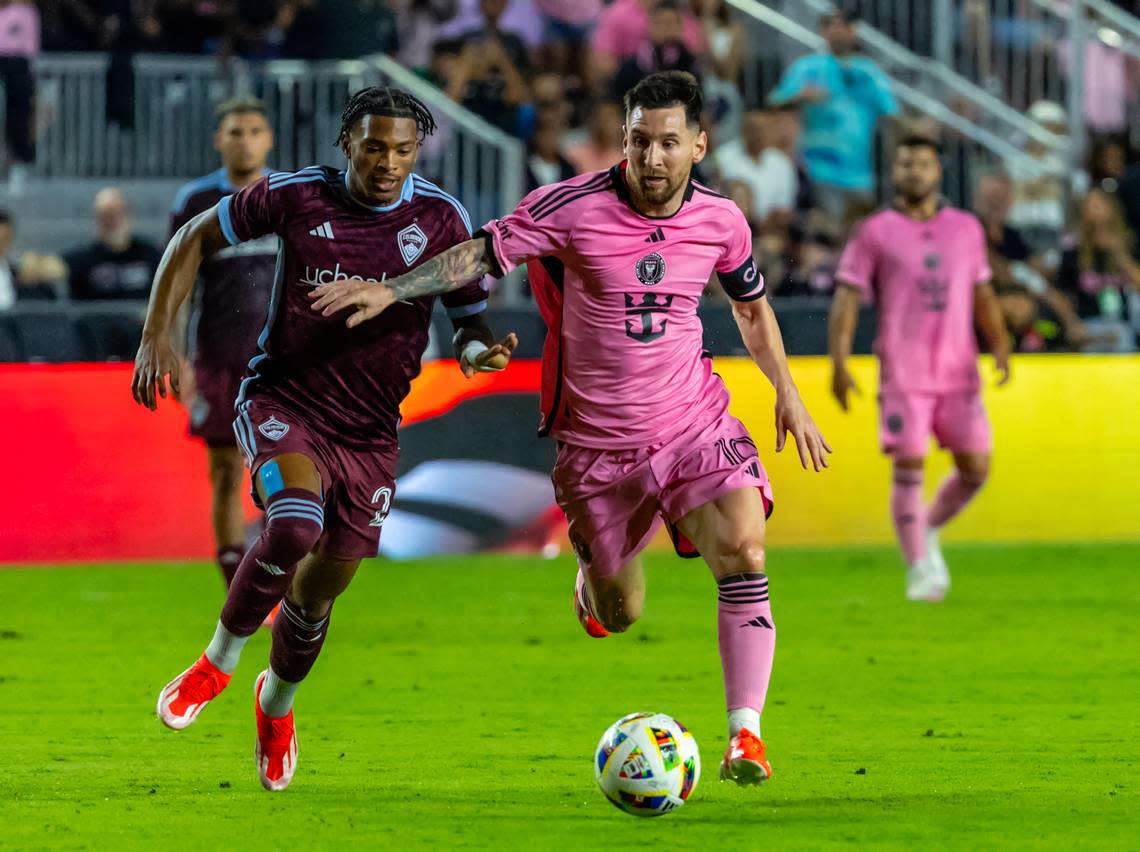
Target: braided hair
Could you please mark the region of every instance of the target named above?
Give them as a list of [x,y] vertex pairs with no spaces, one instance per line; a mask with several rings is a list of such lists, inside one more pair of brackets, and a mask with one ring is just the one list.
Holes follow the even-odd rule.
[[342,122],[340,132],[335,143],[339,147],[347,139],[354,124],[364,115],[371,115],[396,118],[411,118],[416,122],[419,142],[436,130],[436,122],[428,107],[416,97],[397,88],[386,86],[371,86],[356,92],[349,100],[342,114]]

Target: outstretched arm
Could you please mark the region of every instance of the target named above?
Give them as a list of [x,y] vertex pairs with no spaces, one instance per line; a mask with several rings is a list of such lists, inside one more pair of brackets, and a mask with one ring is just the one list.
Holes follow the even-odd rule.
[[405,274],[378,284],[360,281],[341,281],[313,289],[308,296],[314,300],[313,308],[327,317],[347,308],[356,308],[345,323],[351,328],[378,315],[389,306],[398,301],[449,292],[496,270],[496,264],[490,254],[486,239],[475,238],[454,246]]
[[140,346],[136,357],[131,391],[136,402],[152,410],[157,409],[157,396],[167,397],[166,376],[174,393],[180,393],[180,359],[174,348],[173,337],[177,315],[180,307],[193,288],[202,259],[228,244],[221,227],[215,207],[200,214],[177,231],[170,241],[155,274]]
[[827,453],[833,452],[804,406],[790,372],[777,320],[766,296],[747,302],[734,301],[732,305],[733,313],[745,344],[753,359],[776,390],[776,406],[777,452],[782,451],[789,431],[795,441],[802,465],[806,470],[810,463],[816,472],[828,467]]
[[1004,385],[1010,380],[1010,360],[1011,344],[998,298],[989,282],[976,285],[974,293],[974,306],[975,320],[987,341],[996,366],[999,372],[998,386]]

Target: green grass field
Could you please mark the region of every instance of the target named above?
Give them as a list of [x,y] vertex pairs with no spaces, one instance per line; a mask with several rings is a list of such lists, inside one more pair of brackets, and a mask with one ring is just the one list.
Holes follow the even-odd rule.
[[[0,848],[196,849],[494,848],[594,848],[814,849],[853,844],[878,848],[1140,848],[1140,651],[1136,614],[1140,599],[1140,545],[950,548],[956,586],[944,605],[906,603],[896,553],[890,548],[772,552],[768,563],[780,644],[763,729],[777,777],[764,788],[740,790],[715,779],[725,739],[720,671],[715,641],[715,589],[703,566],[658,555],[650,560],[647,616],[624,637],[587,640],[570,612],[571,561],[494,557],[366,566],[336,609],[324,655],[297,699],[300,766],[291,789],[278,795],[261,791],[253,764],[252,682],[266,660],[268,635],[252,640],[230,688],[184,733],[164,730],[153,714],[157,690],[201,652],[221,602],[220,581],[210,565],[123,565],[0,571]],[[636,819],[611,807],[595,788],[591,758],[599,735],[617,717],[640,708],[669,712],[690,727],[702,748],[703,778],[688,805],[663,819]]]

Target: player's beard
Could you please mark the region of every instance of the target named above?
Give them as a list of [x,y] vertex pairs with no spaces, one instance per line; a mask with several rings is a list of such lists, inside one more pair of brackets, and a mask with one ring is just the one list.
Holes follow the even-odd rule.
[[638,189],[643,199],[647,204],[655,206],[664,205],[674,198],[688,178],[688,174],[676,181],[670,181],[669,176],[665,175],[666,180],[663,185],[657,187],[647,186],[642,178],[638,179]]
[[898,187],[898,192],[904,202],[907,206],[916,207],[921,205],[937,194],[937,186],[916,187],[912,185],[903,184]]

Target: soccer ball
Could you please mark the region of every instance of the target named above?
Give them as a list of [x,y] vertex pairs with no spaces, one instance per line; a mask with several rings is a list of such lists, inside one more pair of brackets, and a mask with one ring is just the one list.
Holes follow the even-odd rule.
[[683,805],[695,788],[700,776],[700,759],[698,746],[692,734],[681,724],[667,715],[642,712],[627,715],[608,728],[598,744],[595,759],[596,779],[603,793],[614,805],[631,814],[648,817],[662,815]]

